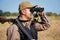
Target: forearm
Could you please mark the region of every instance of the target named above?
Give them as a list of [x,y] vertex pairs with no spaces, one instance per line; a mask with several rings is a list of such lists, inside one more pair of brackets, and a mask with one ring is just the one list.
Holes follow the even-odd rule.
[[[37,12],[37,13],[40,17],[41,18],[41,22],[39,22],[35,23],[35,26],[37,30],[45,30],[50,27],[50,23],[48,19],[44,13],[44,11],[40,12]],[[40,7],[38,8],[42,8],[44,7]],[[38,6],[37,5],[37,7],[38,7]]]
[[41,20],[41,22],[44,24],[41,24],[45,27],[43,28],[47,28],[50,27],[50,23],[46,15],[42,15],[44,16],[40,16]]

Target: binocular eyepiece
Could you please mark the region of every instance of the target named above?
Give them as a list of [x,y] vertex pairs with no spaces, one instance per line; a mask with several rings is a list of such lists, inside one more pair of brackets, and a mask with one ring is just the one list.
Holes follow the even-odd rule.
[[44,8],[31,8],[30,11],[36,12],[40,12],[44,11]]

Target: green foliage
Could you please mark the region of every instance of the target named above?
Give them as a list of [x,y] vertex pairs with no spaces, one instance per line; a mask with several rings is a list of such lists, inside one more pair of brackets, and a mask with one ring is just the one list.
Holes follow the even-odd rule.
[[60,16],[60,14],[57,15]]
[[[17,12],[12,13],[8,11],[6,12],[2,12],[4,11],[0,10],[0,16],[18,16],[20,14]],[[60,16],[60,14],[55,13],[51,12],[46,12],[46,15],[49,16]],[[34,14],[35,17],[37,17],[37,14]]]
[[1,10],[0,11],[0,16],[18,16],[20,14],[16,12],[13,13],[8,12],[10,11],[4,12]]
[[18,16],[20,14],[15,12],[10,14],[13,16]]
[[4,12],[4,16],[10,16],[12,14],[9,12]]
[[58,16],[57,13],[50,12],[46,12],[46,15],[51,16]]
[[4,11],[0,10],[0,16],[3,16],[3,12]]

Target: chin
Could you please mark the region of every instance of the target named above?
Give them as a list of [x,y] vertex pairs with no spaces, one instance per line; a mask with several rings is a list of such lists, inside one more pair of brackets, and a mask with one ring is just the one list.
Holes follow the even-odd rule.
[[33,18],[29,17],[28,16],[28,20],[31,20]]

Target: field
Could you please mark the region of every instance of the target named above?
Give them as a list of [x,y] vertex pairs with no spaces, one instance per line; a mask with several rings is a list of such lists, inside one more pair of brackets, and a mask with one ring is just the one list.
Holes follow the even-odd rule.
[[[56,17],[53,16],[49,17],[51,23],[51,27],[47,30],[38,32],[38,40],[60,40],[60,17]],[[0,40],[7,40],[6,33],[6,31],[10,24],[6,22],[7,23],[1,24],[0,25]]]

